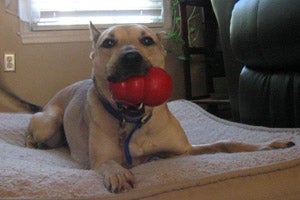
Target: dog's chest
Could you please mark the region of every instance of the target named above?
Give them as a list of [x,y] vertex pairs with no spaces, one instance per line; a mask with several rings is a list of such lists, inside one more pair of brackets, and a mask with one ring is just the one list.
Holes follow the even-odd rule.
[[131,150],[132,146],[140,146],[141,149],[142,147],[142,143],[141,141],[143,137],[146,137],[144,132],[144,128],[143,127],[139,128],[136,128],[136,124],[126,123],[122,124],[121,122],[119,128],[118,140],[119,146],[123,148],[124,149],[127,144],[130,149],[130,152],[136,154],[138,153],[134,151],[137,149],[135,148]]
[[155,153],[154,148],[155,150],[155,144],[153,144],[152,140],[147,131],[146,125],[139,128],[138,128],[133,124],[127,124],[124,126],[120,126],[119,131],[119,135],[118,139],[119,145],[122,150],[124,153],[125,157],[129,155],[126,155],[126,151],[130,154],[129,156],[136,162],[144,162],[144,161],[149,159],[148,156],[152,157],[151,153]]
[[118,142],[120,146],[120,147],[124,147],[126,138],[127,138],[131,130],[134,128],[133,125],[129,124],[126,124],[120,123],[119,130]]

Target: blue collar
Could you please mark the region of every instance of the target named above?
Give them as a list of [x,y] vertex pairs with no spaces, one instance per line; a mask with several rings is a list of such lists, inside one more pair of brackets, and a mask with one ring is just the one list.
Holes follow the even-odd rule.
[[100,95],[99,98],[103,106],[109,114],[110,114],[115,118],[121,122],[132,123],[137,123],[143,118],[145,114],[145,110],[143,106],[140,110],[134,110],[126,109],[122,108],[121,104],[117,105],[117,109],[112,106],[107,100],[104,100]]

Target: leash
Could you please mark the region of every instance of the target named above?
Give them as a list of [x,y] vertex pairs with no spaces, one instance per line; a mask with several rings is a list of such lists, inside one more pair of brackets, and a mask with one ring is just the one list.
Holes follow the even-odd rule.
[[[131,123],[135,124],[134,128],[132,129],[128,135],[125,140],[124,146],[124,150],[126,161],[129,166],[132,165],[132,157],[130,153],[129,144],[131,139],[135,132],[139,129],[150,120],[152,116],[152,112],[147,115],[145,115],[145,113],[144,109],[141,109],[142,111],[138,113],[139,114],[139,118],[137,119],[129,119],[125,118],[122,112],[117,110],[114,108],[112,106],[109,102],[106,101],[101,98],[99,98],[106,111],[110,113],[111,115],[122,123],[126,122],[127,123]],[[137,115],[138,114],[136,112],[135,115]]]
[[150,114],[146,116],[139,120],[139,121],[131,131],[127,137],[125,141],[124,148],[124,150],[126,161],[129,166],[132,165],[132,158],[130,153],[129,144],[132,137],[135,132],[150,120],[152,116],[152,111]]
[[[132,164],[132,157],[130,153],[129,144],[131,139],[135,132],[139,129],[150,120],[152,116],[152,112],[148,113],[150,114],[145,115],[145,110],[143,106],[143,108],[136,111],[120,110],[115,109],[108,101],[103,98],[99,91],[95,88],[98,97],[103,106],[110,115],[111,115],[119,121],[121,126],[125,123],[130,123],[135,125],[126,138],[124,144],[124,152],[127,164],[127,165],[131,166]],[[95,79],[92,80],[95,82]]]

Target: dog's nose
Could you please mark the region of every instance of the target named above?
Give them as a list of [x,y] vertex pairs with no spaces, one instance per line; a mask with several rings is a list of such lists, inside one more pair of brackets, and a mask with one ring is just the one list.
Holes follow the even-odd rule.
[[138,51],[134,50],[131,50],[124,52],[122,56],[121,54],[121,65],[125,66],[124,67],[128,66],[132,67],[136,67],[140,66],[143,61],[143,59],[141,55]]
[[121,53],[118,61],[116,66],[113,69],[113,73],[111,73],[108,77],[108,81],[111,82],[116,82],[124,80],[132,76],[138,76],[145,75],[150,68],[151,67],[150,63],[145,60],[138,50],[134,49],[126,49]]

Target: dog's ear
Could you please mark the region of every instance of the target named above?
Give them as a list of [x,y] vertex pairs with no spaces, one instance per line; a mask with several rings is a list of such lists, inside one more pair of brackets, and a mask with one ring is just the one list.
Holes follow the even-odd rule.
[[161,42],[165,39],[167,38],[167,33],[164,31],[159,31],[161,32],[157,32],[156,35]]
[[157,32],[156,35],[159,40],[161,44],[161,48],[162,48],[164,54],[166,55],[166,52],[164,47],[167,45],[167,41],[168,37],[166,32],[164,31],[159,31],[161,32]]
[[94,44],[96,43],[98,39],[101,34],[100,30],[99,32],[98,30],[92,22],[90,20],[90,38],[93,42]]
[[98,30],[90,20],[90,38],[92,41],[93,50],[92,51],[90,54],[90,59],[94,60],[92,59],[94,59],[95,52],[97,41],[101,34],[100,30],[99,32]]

